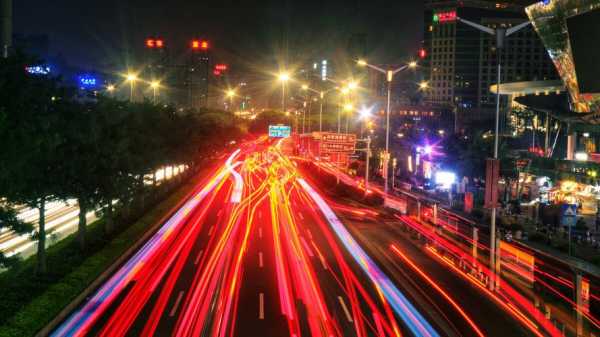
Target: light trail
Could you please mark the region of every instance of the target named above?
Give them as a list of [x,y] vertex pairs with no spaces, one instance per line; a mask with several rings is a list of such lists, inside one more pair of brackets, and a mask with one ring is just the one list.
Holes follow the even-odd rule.
[[334,231],[355,260],[367,274],[373,283],[381,289],[387,300],[407,325],[413,334],[417,336],[440,336],[433,328],[396,287],[392,282],[379,268],[355,241],[327,204],[304,179],[300,178],[298,182],[311,197],[321,210]]
[[[161,335],[188,337],[197,336],[225,337],[262,335],[248,328],[277,326],[276,336],[355,337],[399,337],[405,335],[438,337],[437,331],[358,244],[332,210],[336,209],[356,217],[375,219],[379,213],[366,208],[354,208],[325,199],[303,179],[294,162],[281,152],[282,142],[272,143],[265,139],[244,144],[227,158],[207,182],[200,185],[146,243],[76,311],[53,332],[52,336],[89,336],[117,337],[131,335],[146,337]],[[472,321],[468,321],[475,332],[477,325]]]

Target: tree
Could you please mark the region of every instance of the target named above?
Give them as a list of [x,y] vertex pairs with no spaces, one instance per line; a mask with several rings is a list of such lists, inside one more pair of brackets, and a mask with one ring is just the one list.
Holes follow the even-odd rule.
[[45,206],[48,201],[63,198],[62,187],[57,178],[64,161],[57,154],[57,148],[65,141],[57,131],[64,100],[71,96],[67,90],[59,87],[57,79],[27,74],[24,69],[29,61],[18,55],[0,61],[0,128],[0,136],[2,147],[0,154],[0,161],[3,165],[0,171],[0,194],[10,202],[24,204],[38,209],[39,215],[38,229],[34,237],[38,240],[37,271],[43,274],[47,271],[45,247],[46,243]]
[[[31,233],[33,226],[18,219],[16,211],[9,205],[0,205],[0,229],[6,228],[15,232],[15,233],[22,234]],[[14,257],[8,258],[4,254],[0,253],[0,267],[9,267],[14,263],[15,259]]]

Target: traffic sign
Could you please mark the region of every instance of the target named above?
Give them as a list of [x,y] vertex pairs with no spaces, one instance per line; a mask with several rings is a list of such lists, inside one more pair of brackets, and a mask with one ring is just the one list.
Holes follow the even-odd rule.
[[282,125],[269,125],[269,137],[278,138],[285,138],[290,137],[291,133],[291,128],[290,126]]
[[563,204],[561,208],[561,215],[562,213],[561,224],[564,226],[573,227],[576,225],[577,217],[577,205],[573,204]]

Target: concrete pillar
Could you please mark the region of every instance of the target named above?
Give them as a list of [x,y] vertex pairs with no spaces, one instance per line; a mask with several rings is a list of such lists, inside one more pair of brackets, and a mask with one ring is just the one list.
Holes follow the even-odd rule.
[[12,31],[13,23],[12,13],[13,11],[12,0],[0,0],[0,45],[2,57],[7,58],[9,50],[12,46]]
[[495,289],[497,292],[500,288],[501,268],[501,249],[500,245],[501,241],[500,235],[496,235],[496,243],[495,247],[496,249],[494,278],[495,282]]
[[567,135],[567,152],[566,159],[569,160],[574,160],[574,156],[576,147],[576,138],[577,136],[576,132],[573,132]]
[[576,331],[576,336],[583,336],[583,321],[582,312],[583,308],[582,283],[582,275],[577,273],[576,278],[576,305],[576,324],[577,322]]

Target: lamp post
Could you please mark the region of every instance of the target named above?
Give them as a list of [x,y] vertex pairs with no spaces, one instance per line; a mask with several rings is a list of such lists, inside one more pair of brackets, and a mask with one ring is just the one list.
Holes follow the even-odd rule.
[[408,64],[402,66],[398,68],[391,70],[385,70],[377,66],[372,65],[363,60],[358,60],[357,63],[360,66],[365,66],[386,75],[387,87],[386,123],[385,151],[384,160],[384,165],[383,169],[384,179],[384,192],[387,196],[388,190],[388,181],[389,175],[388,171],[389,165],[389,151],[390,117],[391,89],[391,84],[393,80],[394,75],[399,72],[409,68],[415,68],[417,65],[417,63],[413,61]]
[[226,93],[227,98],[229,98],[229,105],[228,110],[232,111],[231,110],[233,106],[233,98],[235,97],[236,93],[234,89],[229,89]]
[[160,82],[156,81],[152,81],[150,85],[153,91],[153,103],[156,104],[156,102],[157,92],[160,86]]
[[281,101],[282,103],[282,110],[285,114],[286,112],[286,107],[285,88],[286,82],[290,79],[289,75],[287,72],[283,72],[279,74],[278,78],[282,85],[282,91],[281,89],[282,95]]
[[115,85],[112,84],[108,84],[106,88],[106,90],[110,96],[111,95],[114,93],[115,89]]
[[136,75],[132,73],[128,73],[126,78],[130,85],[130,101],[133,102],[134,98],[134,91],[135,81],[137,81],[137,77]]
[[[494,29],[457,17],[457,20],[488,34],[495,36],[496,40],[497,64],[496,106],[495,117],[494,161],[498,159],[499,135],[500,94],[501,74],[501,56],[505,38],[514,33],[528,26],[531,22],[527,21],[508,29],[503,27]],[[489,284],[490,289],[494,290],[497,282],[496,269],[500,265],[496,263],[496,205],[492,205],[491,213],[490,234],[490,270],[492,270],[491,277]]]

